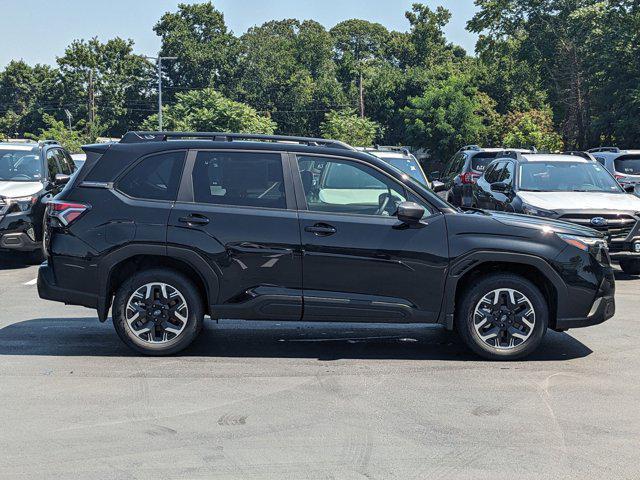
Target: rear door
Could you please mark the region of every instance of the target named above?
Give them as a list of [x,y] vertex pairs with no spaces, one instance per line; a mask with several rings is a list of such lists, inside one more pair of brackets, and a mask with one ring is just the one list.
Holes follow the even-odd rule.
[[200,150],[190,152],[182,181],[179,197],[170,215],[168,233],[169,247],[185,248],[195,251],[216,271],[219,278],[219,293],[211,308],[217,318],[300,320],[302,313],[302,264],[300,252],[300,237],[290,170],[282,167],[287,156],[279,152],[226,150]]
[[[435,322],[439,314],[448,256],[446,228],[444,216],[406,189],[403,185],[379,170],[366,163],[345,158],[311,155],[292,156],[292,168],[300,210],[300,234],[302,239],[303,259],[304,319],[316,321],[413,322]],[[395,216],[398,203],[405,200],[421,202],[427,210],[423,223],[415,228],[405,228]]]

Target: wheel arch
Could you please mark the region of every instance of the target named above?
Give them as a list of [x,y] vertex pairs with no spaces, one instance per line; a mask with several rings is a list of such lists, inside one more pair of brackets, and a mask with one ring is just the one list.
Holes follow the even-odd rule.
[[529,280],[541,290],[549,306],[549,326],[554,329],[556,320],[561,315],[562,301],[568,297],[567,287],[558,273],[542,258],[526,254],[506,252],[483,251],[471,253],[457,260],[451,265],[446,283],[444,302],[440,321],[451,331],[454,327],[454,316],[462,293],[478,278],[485,275],[499,272],[516,274]]
[[101,322],[106,320],[116,290],[123,280],[138,271],[151,268],[164,267],[183,273],[196,284],[205,305],[205,313],[210,314],[211,308],[217,301],[219,290],[219,279],[214,269],[197,253],[187,249],[154,245],[130,245],[117,250],[108,255],[98,265],[98,275],[100,280],[98,300],[98,316]]

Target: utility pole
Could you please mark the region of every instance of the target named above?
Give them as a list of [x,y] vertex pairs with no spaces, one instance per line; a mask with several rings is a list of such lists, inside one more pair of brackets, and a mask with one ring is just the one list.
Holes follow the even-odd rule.
[[88,87],[88,106],[89,124],[92,126],[95,120],[95,96],[93,78],[93,70],[89,70]]
[[157,74],[158,78],[158,123],[159,131],[163,131],[162,102],[162,60],[177,60],[177,57],[167,57],[159,56],[157,57],[145,57],[148,59],[156,61]]

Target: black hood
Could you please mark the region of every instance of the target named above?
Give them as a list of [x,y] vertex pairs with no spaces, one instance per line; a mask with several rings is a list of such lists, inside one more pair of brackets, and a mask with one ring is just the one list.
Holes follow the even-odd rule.
[[558,233],[595,238],[604,238],[603,234],[591,228],[563,221],[549,219],[528,215],[511,213],[493,212],[485,212],[496,220],[503,224],[517,227],[549,230]]

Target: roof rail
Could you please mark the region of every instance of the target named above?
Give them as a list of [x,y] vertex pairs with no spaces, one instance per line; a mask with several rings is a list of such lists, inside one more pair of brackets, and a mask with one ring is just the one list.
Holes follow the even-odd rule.
[[470,150],[479,151],[483,149],[478,145],[474,145],[476,144],[472,145],[466,145],[460,148],[459,151]]
[[512,158],[518,160],[523,160],[523,153],[516,150],[511,150],[507,149],[500,155],[495,157],[498,158]]
[[162,132],[140,131],[130,131],[123,136],[119,143],[136,143],[166,141],[170,139],[194,139],[209,140],[223,142],[229,142],[247,140],[281,143],[295,143],[312,146],[322,146],[348,150],[355,150],[353,147],[343,142],[335,140],[305,137],[274,135],[237,133],[205,132]]
[[375,145],[374,150],[380,151],[397,152],[402,153],[405,155],[410,155],[410,151],[408,147],[404,146],[389,146]]
[[565,155],[577,156],[591,161],[597,162],[596,158],[594,157],[590,151],[568,151],[562,153]]
[[616,153],[620,153],[620,149],[617,147],[596,147],[598,148],[593,148],[586,151],[589,153],[607,152]]
[[39,143],[39,145],[59,145],[59,142],[56,140],[41,140],[37,143]]

